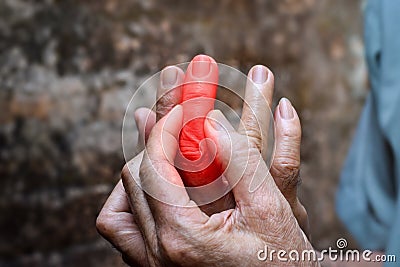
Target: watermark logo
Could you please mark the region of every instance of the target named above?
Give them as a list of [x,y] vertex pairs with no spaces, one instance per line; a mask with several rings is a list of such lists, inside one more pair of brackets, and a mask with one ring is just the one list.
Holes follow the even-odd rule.
[[348,245],[347,239],[339,238],[336,242],[336,248],[330,247],[319,252],[312,250],[305,250],[301,251],[295,250],[280,250],[270,249],[266,244],[263,249],[262,249],[257,252],[257,257],[259,261],[276,262],[320,262],[324,261],[339,262],[396,262],[396,255],[375,254],[370,250],[364,250],[362,251],[354,249],[346,249]]
[[342,249],[346,248],[348,244],[347,245],[347,240],[343,238],[339,238],[336,242],[336,245],[338,249]]

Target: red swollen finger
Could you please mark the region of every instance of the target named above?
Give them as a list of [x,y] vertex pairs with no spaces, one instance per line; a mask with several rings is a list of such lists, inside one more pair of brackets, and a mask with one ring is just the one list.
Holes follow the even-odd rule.
[[203,55],[198,55],[192,60],[187,69],[182,90],[183,121],[184,125],[181,131],[179,141],[179,145],[182,157],[178,158],[180,162],[178,169],[186,186],[200,186],[208,184],[218,178],[222,173],[222,165],[215,160],[215,150],[210,142],[205,139],[204,126],[204,122],[207,115],[210,111],[214,109],[214,104],[217,91],[218,77],[218,68],[215,60],[210,57]]

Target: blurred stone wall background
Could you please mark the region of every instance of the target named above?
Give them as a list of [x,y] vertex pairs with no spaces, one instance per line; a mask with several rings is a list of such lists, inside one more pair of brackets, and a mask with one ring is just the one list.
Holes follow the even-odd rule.
[[219,62],[231,65],[245,72],[254,64],[265,64],[274,71],[276,82],[276,101],[282,96],[288,96],[299,111],[303,126],[301,197],[309,211],[314,245],[318,248],[333,246],[338,237],[349,237],[334,213],[334,196],[340,170],[367,91],[365,63],[363,57],[361,1],[293,0],[270,1],[226,0],[219,1],[149,0],[0,0],[0,266],[124,266],[118,254],[99,237],[94,226],[96,215],[119,176],[119,172],[124,163],[121,147],[121,124],[128,101],[139,84],[166,65],[188,61],[199,52],[209,54]]

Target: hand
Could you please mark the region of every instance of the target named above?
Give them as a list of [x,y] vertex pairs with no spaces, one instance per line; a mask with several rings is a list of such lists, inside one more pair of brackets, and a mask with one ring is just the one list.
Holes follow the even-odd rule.
[[[128,264],[132,266],[149,266],[148,258],[146,254],[146,248],[142,233],[139,228],[139,219],[135,210],[141,210],[141,214],[146,213],[146,207],[137,206],[136,209],[131,209],[127,195],[121,179],[114,188],[99,214],[96,221],[96,227],[99,233],[117,249],[121,252],[123,260]],[[182,84],[184,74],[182,70],[173,66],[163,68],[161,75],[161,80],[157,90],[156,112],[146,108],[140,108],[136,110],[134,116],[139,133],[137,143],[136,151],[139,151],[138,155],[124,166],[122,173],[129,173],[128,164],[139,164],[142,158],[142,152],[149,137],[151,131],[156,122],[166,115],[172,108],[180,102],[181,96],[180,88],[175,88],[177,84]],[[144,197],[143,192],[138,189],[138,194]],[[145,219],[142,215],[141,219]]]
[[[148,264],[156,266],[164,265],[173,266],[233,266],[238,264],[252,266],[264,264],[257,259],[257,252],[266,246],[271,250],[295,250],[301,253],[304,249],[312,250],[311,245],[298,225],[287,201],[280,192],[272,178],[268,174],[268,168],[264,162],[261,154],[256,147],[248,147],[247,137],[236,132],[219,110],[210,112],[205,127],[206,136],[214,141],[217,146],[217,157],[226,169],[225,176],[229,183],[237,185],[232,190],[236,203],[235,208],[208,216],[199,209],[189,197],[181,179],[173,164],[169,159],[174,158],[178,147],[179,132],[182,125],[182,108],[178,105],[155,125],[148,140],[147,147],[142,160],[138,158],[128,165],[129,170],[122,178],[130,202],[136,214],[135,218],[144,240]],[[163,202],[144,193],[131,176],[140,178],[143,189],[155,196],[162,197]],[[253,179],[262,182],[256,191],[249,193],[250,184]],[[166,191],[165,180],[178,186],[172,191]],[[177,203],[178,207],[163,203]],[[231,152],[235,150],[235,156],[231,157]],[[276,264],[288,264],[277,261]]]
[[[297,201],[296,188],[298,176],[300,134],[300,124],[297,115],[294,110],[294,116],[290,119],[283,120],[277,110],[290,111],[291,107],[281,103],[278,107],[275,113],[276,137],[277,147],[275,157],[271,171],[278,186],[289,201],[293,211],[304,230],[308,224],[306,212],[302,205]],[[122,252],[126,261],[132,263],[137,263],[143,266],[148,260],[145,253],[145,243],[138,227],[134,222],[134,219],[138,220],[137,216],[130,211],[126,195],[121,184],[119,182],[102,209],[97,221],[97,225],[99,232],[111,242],[118,249]],[[252,112],[249,112],[250,108],[256,113],[261,110],[258,101],[260,94],[271,104],[273,89],[273,75],[269,70],[261,66],[256,66],[249,73],[249,78],[255,80],[253,73],[256,68],[264,72],[264,83],[261,78],[261,85],[253,86],[248,84],[246,90],[246,100],[250,107],[244,107],[242,119],[247,126],[247,130],[239,130],[243,133],[249,133],[255,145],[260,146],[259,142],[261,132],[254,122],[254,116]],[[139,109],[135,115],[139,130],[142,135],[147,138],[151,129],[155,122],[155,114],[148,110],[144,109]],[[179,102],[179,90],[173,90],[168,93],[157,102],[157,118],[161,118],[175,105]],[[182,80],[183,74],[178,68],[176,71],[173,67],[164,68],[162,77],[166,79],[177,71],[177,83]],[[164,87],[160,86],[158,90],[159,96],[166,92]],[[139,166],[138,158],[142,157],[140,155],[127,164],[135,163]],[[125,166],[123,174],[130,176],[129,170]],[[142,207],[137,209],[144,211],[145,215],[147,209]],[[143,197],[143,193],[138,191]]]

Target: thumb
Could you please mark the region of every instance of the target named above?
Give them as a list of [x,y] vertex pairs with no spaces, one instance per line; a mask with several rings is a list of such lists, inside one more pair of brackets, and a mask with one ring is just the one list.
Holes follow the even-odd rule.
[[[205,131],[206,137],[211,139],[217,148],[216,157],[224,171],[223,175],[228,181],[232,189],[236,202],[242,202],[251,205],[255,197],[264,195],[270,193],[265,191],[277,189],[269,175],[268,169],[257,147],[251,145],[247,135],[242,135],[236,132],[230,123],[220,111],[214,110],[209,113],[205,125]],[[260,184],[265,184],[262,190],[257,190]]]

